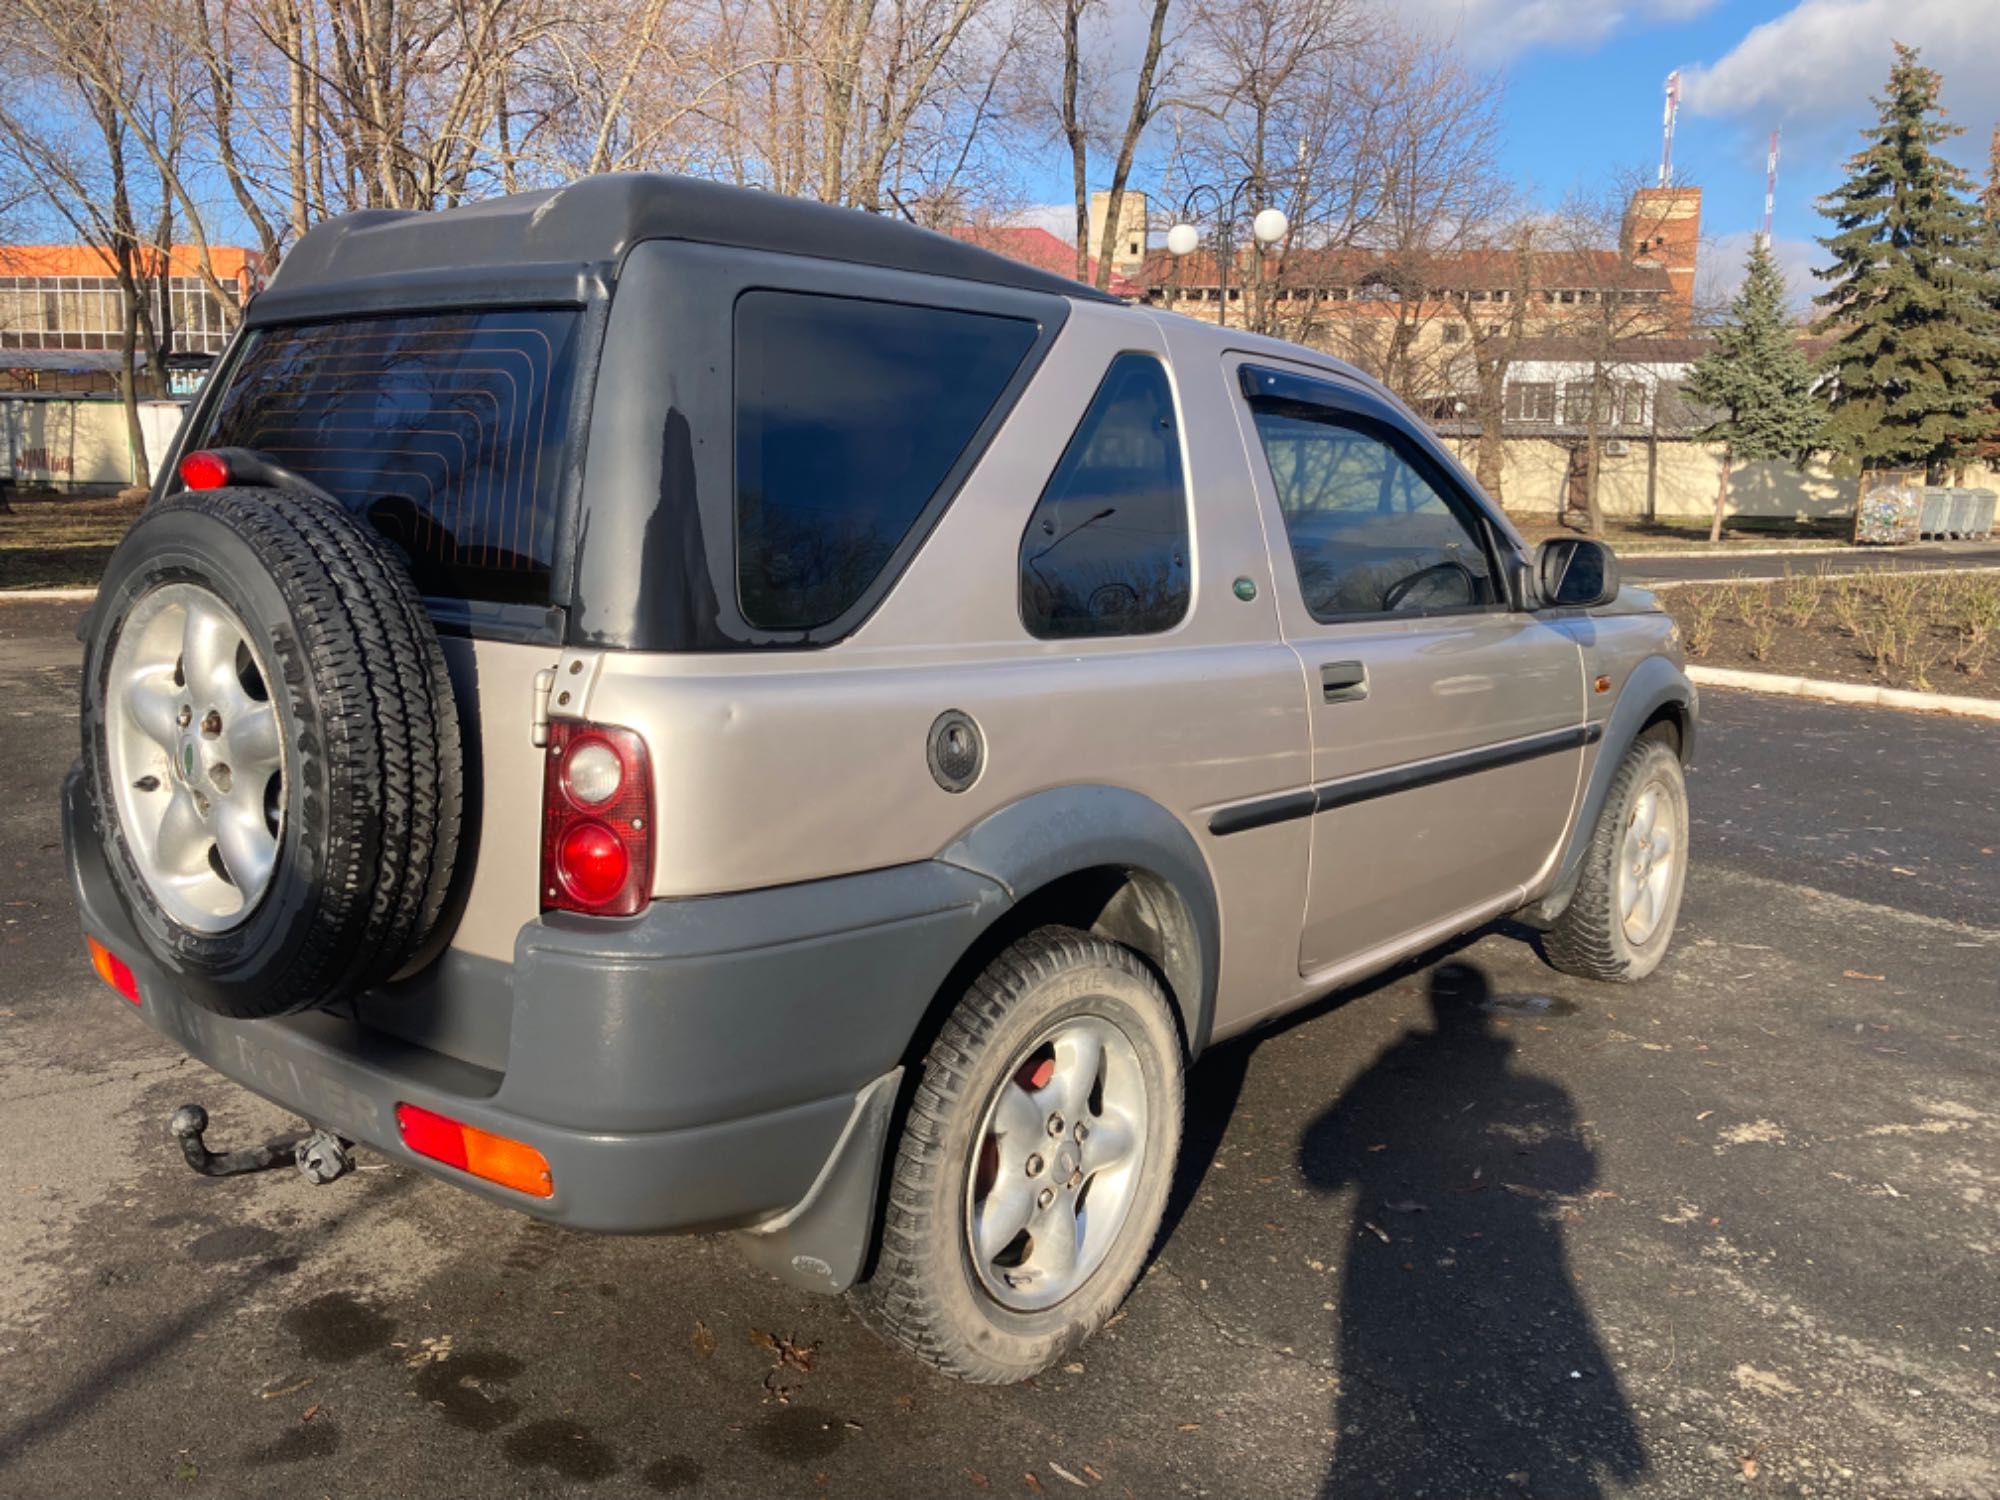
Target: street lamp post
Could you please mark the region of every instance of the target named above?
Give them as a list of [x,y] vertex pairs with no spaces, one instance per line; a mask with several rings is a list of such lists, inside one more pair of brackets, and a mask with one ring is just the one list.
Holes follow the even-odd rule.
[[[1254,200],[1257,175],[1243,177],[1229,193],[1212,184],[1197,184],[1183,197],[1176,223],[1167,231],[1167,250],[1177,258],[1176,282],[1179,262],[1198,248],[1202,238],[1194,220],[1197,201],[1205,199],[1210,204],[1216,226],[1218,284],[1218,302],[1216,320],[1219,326],[1226,323],[1229,266],[1232,258],[1234,225],[1247,195]],[[1252,235],[1260,250],[1281,241],[1290,228],[1285,214],[1273,206],[1256,211],[1252,220]]]

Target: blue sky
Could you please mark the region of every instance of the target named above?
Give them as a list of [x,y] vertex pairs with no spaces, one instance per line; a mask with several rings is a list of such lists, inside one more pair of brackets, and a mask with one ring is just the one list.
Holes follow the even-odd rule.
[[1926,62],[1944,73],[1943,99],[1950,117],[1969,128],[1949,152],[1982,181],[2000,71],[1990,58],[1998,17],[1992,4],[1839,0],[1787,5],[1780,0],[1739,0],[1735,3],[1605,7],[1623,12],[1603,40],[1577,48],[1531,47],[1505,59],[1505,164],[1511,176],[1547,201],[1630,170],[1657,166],[1665,76],[1676,66],[1683,70],[1685,96],[1674,144],[1675,175],[1704,189],[1705,256],[1722,276],[1724,258],[1739,261],[1762,217],[1768,135],[1774,127],[1783,132],[1773,235],[1798,293],[1806,292],[1804,270],[1821,256],[1812,239],[1826,228],[1813,203],[1837,183],[1873,109],[1867,99],[1886,83],[1893,38],[1923,48]]
[[[1812,240],[1824,227],[1813,202],[1837,182],[1888,74],[1892,38],[1923,48],[1925,61],[1945,74],[1943,100],[1950,117],[1968,130],[1949,152],[1980,181],[1985,177],[1988,138],[2000,113],[2000,3],[1991,0],[1382,0],[1400,20],[1449,36],[1474,66],[1497,72],[1505,83],[1503,169],[1536,200],[1551,207],[1572,191],[1599,195],[1633,172],[1651,174],[1658,164],[1664,79],[1675,67],[1683,70],[1684,90],[1674,153],[1676,177],[1704,188],[1704,280],[1714,292],[1732,287],[1762,214],[1767,137],[1774,125],[1784,131],[1773,242],[1798,298],[1810,293],[1809,270],[1823,255]],[[1065,195],[1067,175],[1051,171],[1046,196],[1058,201]]]

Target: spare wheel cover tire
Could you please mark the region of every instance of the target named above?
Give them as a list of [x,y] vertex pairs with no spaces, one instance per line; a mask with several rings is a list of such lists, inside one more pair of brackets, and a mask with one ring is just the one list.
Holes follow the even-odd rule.
[[111,557],[87,630],[80,727],[98,834],[120,897],[152,958],[194,1002],[226,1017],[262,1018],[347,999],[393,975],[428,945],[450,891],[462,820],[461,727],[443,651],[406,571],[388,544],[337,506],[315,496],[265,488],[183,492],[149,506]]

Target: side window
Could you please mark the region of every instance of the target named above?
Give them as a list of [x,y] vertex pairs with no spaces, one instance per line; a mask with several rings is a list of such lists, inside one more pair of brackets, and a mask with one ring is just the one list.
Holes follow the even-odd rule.
[[1046,639],[1147,634],[1168,630],[1186,616],[1190,597],[1189,514],[1172,393],[1164,366],[1152,355],[1126,353],[1114,359],[1036,505],[1022,539],[1019,564],[1021,617],[1030,634]]
[[865,594],[964,455],[1039,334],[1032,320],[947,309],[758,289],[738,298],[735,315],[735,461],[738,595],[745,621],[773,630],[810,629],[835,620]]
[[1296,403],[1259,400],[1254,405],[1256,426],[1272,473],[1305,603],[1315,620],[1326,622],[1349,616],[1475,608],[1495,604],[1501,598],[1480,530],[1460,499],[1432,485],[1422,464],[1392,427],[1357,415]]

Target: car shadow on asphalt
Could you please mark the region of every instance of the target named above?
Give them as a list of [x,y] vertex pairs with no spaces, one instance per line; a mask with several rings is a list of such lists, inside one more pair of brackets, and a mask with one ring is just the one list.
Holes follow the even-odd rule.
[[[1514,1042],[1493,1021],[1506,1007],[1479,966],[1450,956],[1429,975],[1430,1025],[1412,1027],[1382,1050],[1303,1131],[1296,1160],[1303,1179],[1316,1193],[1353,1195],[1333,1337],[1339,1379],[1331,1425],[1336,1434],[1321,1492],[1327,1500],[1448,1492],[1467,1482],[1483,1493],[1589,1500],[1648,1471],[1639,1428],[1571,1275],[1563,1235],[1563,1219],[1597,1182],[1597,1164],[1569,1093],[1554,1080],[1521,1069]],[[1191,1204],[1220,1145],[1258,1039],[1252,1036],[1217,1048],[1190,1077],[1184,1147],[1161,1244]],[[1302,1014],[1309,1018],[1410,972],[1405,966],[1359,991],[1348,991]]]

